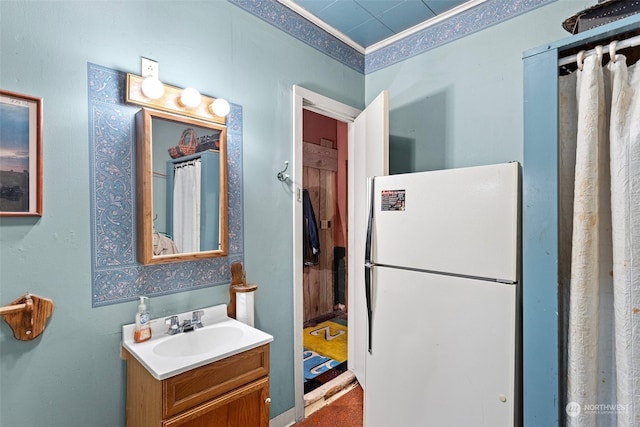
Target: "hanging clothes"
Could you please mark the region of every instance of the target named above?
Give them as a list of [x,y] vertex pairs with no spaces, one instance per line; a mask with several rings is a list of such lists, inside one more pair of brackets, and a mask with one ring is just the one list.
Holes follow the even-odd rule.
[[176,245],[171,238],[156,231],[153,236],[153,251],[154,255],[168,255],[180,253],[179,252]]
[[303,192],[303,221],[304,233],[303,231],[304,241],[303,243],[304,247],[304,265],[307,266],[318,264],[320,251],[319,237],[316,219],[311,201],[309,195],[308,190],[304,189]]

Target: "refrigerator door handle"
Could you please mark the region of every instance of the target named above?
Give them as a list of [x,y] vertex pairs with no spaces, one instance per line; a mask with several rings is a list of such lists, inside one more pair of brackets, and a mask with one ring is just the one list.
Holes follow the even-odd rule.
[[374,182],[375,178],[373,177],[369,178],[368,182],[370,186],[370,200],[368,217],[367,222],[367,226],[365,248],[365,264],[371,264],[372,230],[374,210]]
[[365,251],[365,294],[367,310],[368,328],[368,352],[372,355],[372,305],[371,270],[374,265],[371,261],[372,231],[374,210],[374,195],[375,197],[374,185],[375,177],[369,178],[370,192],[370,202],[366,236]]
[[372,355],[372,320],[371,297],[371,264],[365,264],[365,293],[367,308],[368,330],[368,352]]

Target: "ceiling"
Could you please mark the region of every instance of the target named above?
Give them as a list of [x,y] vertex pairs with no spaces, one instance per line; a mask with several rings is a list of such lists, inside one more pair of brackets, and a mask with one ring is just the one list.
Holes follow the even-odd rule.
[[292,9],[306,18],[323,27],[336,36],[359,50],[365,50],[389,40],[394,40],[410,33],[415,29],[420,29],[432,23],[459,13],[486,0],[331,0],[278,0],[283,4]]

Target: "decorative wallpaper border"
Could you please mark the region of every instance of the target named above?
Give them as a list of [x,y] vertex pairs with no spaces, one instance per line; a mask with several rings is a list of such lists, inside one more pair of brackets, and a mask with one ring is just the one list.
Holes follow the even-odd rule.
[[364,55],[342,41],[275,0],[227,0],[230,2],[301,41],[360,73],[364,71]]
[[490,0],[423,30],[402,39],[397,42],[366,55],[365,60],[365,74],[371,73],[443,45],[510,19],[557,0]]
[[232,103],[227,123],[229,257],[147,266],[137,264],[136,245],[137,238],[136,229],[135,127],[135,114],[140,108],[125,104],[126,73],[88,63],[88,98],[90,157],[91,234],[92,266],[92,303],[94,307],[134,300],[140,295],[160,295],[230,283],[230,263],[243,260],[242,125],[242,107]]
[[365,75],[379,70],[471,34],[558,0],[489,0],[460,14],[406,37],[390,45],[370,53],[365,56],[335,37],[275,0],[227,0],[270,24],[286,32],[297,39],[313,47],[349,67]]

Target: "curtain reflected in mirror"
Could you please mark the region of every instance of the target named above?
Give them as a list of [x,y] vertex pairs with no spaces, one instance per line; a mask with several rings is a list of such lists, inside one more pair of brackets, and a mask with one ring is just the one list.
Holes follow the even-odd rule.
[[[173,222],[172,226],[173,238],[179,251],[186,252],[196,252],[200,250],[200,228],[201,178],[201,159],[193,160],[173,165],[174,180],[173,193]],[[167,167],[167,174],[172,173]]]

